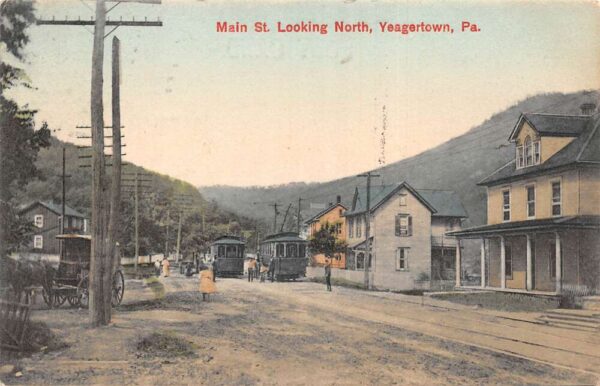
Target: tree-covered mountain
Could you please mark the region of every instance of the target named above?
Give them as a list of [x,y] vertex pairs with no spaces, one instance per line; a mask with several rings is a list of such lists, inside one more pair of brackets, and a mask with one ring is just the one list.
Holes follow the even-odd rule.
[[[375,183],[393,183],[405,180],[414,187],[424,189],[449,189],[457,192],[469,215],[468,226],[486,223],[486,189],[475,184],[514,157],[514,151],[508,142],[508,138],[521,112],[561,113],[580,114],[579,107],[583,102],[599,101],[600,91],[583,91],[569,94],[558,93],[542,94],[527,98],[504,110],[493,115],[484,122],[463,134],[440,145],[417,155],[388,165],[376,170],[383,178],[374,179]],[[355,187],[365,185],[365,179],[351,176],[323,183],[293,183],[285,185],[265,187],[245,187],[217,186],[201,187],[200,191],[206,198],[215,200],[219,205],[240,215],[272,221],[274,212],[269,203],[277,202],[283,206],[282,213],[290,202],[296,204],[299,196],[307,200],[302,207],[302,217],[306,219],[319,210],[309,207],[308,202],[330,203],[334,201],[337,195],[341,195],[343,203],[350,203]],[[284,217],[280,214],[279,221]]]
[[[123,167],[123,183],[133,187],[136,170],[139,174],[139,179],[151,180],[140,182],[139,207],[139,238],[141,255],[163,253],[167,247],[172,254],[175,250],[180,216],[182,214],[181,250],[184,255],[202,251],[215,237],[228,233],[241,234],[249,239],[249,248],[254,249],[256,228],[264,231],[265,225],[221,208],[213,201],[206,200],[194,186],[186,182],[153,172],[132,164]],[[60,141],[52,136],[50,148],[40,150],[36,164],[40,172],[40,177],[27,184],[19,196],[19,203],[24,204],[38,200],[60,203],[62,194],[62,149],[65,148],[66,170],[66,204],[89,216],[91,205],[91,168],[79,166],[90,163],[90,159],[78,158],[85,152],[73,144]],[[121,212],[121,230],[118,240],[123,247],[124,256],[134,255],[134,196],[132,188],[124,188]],[[110,178],[111,167],[108,167],[108,177]]]

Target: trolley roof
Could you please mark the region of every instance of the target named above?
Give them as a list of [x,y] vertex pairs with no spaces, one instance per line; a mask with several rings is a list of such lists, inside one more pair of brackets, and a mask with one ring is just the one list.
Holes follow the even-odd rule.
[[307,240],[300,238],[297,233],[293,232],[280,232],[282,233],[272,234],[267,236],[263,239],[262,243],[277,242],[307,242]]
[[221,245],[225,244],[232,245],[245,245],[245,243],[242,239],[241,237],[232,235],[225,235],[219,237],[213,241],[212,245]]

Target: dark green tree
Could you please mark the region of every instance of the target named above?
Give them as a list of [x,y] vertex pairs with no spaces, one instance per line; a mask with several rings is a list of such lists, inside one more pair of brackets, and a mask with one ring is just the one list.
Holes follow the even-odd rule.
[[26,222],[18,216],[14,199],[15,193],[20,191],[28,182],[40,175],[35,164],[39,150],[50,145],[50,131],[46,123],[36,130],[34,119],[36,111],[25,107],[21,107],[14,101],[7,98],[5,91],[14,86],[31,87],[24,70],[8,62],[8,58],[12,57],[13,62],[20,62],[24,61],[23,48],[29,41],[26,29],[35,21],[33,1],[21,0],[4,0],[0,4],[0,50],[5,52],[0,52],[0,256],[5,256],[22,244],[28,232]]
[[341,253],[344,253],[347,247],[347,243],[343,240],[338,239],[336,236],[336,224],[330,224],[326,221],[317,232],[315,232],[309,240],[309,247],[312,253],[325,255],[328,259],[339,259]]

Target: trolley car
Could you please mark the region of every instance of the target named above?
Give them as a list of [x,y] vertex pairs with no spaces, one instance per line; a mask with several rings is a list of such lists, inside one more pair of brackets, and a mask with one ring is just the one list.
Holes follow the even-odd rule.
[[245,243],[240,236],[225,235],[217,238],[211,245],[211,254],[215,260],[216,274],[218,277],[243,275],[244,269],[244,261]]
[[269,266],[272,277],[278,281],[285,280],[295,280],[306,275],[306,269],[308,262],[306,255],[307,245],[307,241],[299,237],[297,233],[291,232],[284,232],[267,236],[261,243],[260,251],[261,261]]
[[[52,284],[48,289],[44,288],[43,295],[44,300],[49,307],[56,307],[62,305],[67,301],[72,306],[87,306],[89,299],[89,288],[88,290],[91,249],[91,236],[87,235],[69,234],[58,235],[57,238],[63,240],[63,252],[60,258],[58,269],[52,280]],[[113,275],[112,286],[112,295],[111,302],[113,306],[119,305],[123,299],[124,289],[124,277],[120,269],[117,269]]]

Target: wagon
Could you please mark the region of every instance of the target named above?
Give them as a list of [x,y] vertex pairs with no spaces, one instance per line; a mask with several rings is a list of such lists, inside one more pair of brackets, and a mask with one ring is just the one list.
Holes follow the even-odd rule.
[[[57,307],[67,302],[72,306],[83,307],[87,307],[89,300],[89,278],[91,247],[91,236],[87,235],[69,234],[57,235],[58,239],[63,240],[62,252],[57,270],[52,280],[52,284],[48,288],[44,288],[43,295],[44,300],[49,307]],[[119,305],[123,298],[125,286],[123,273],[120,268],[114,272],[112,280],[112,293],[111,304],[115,306]]]

